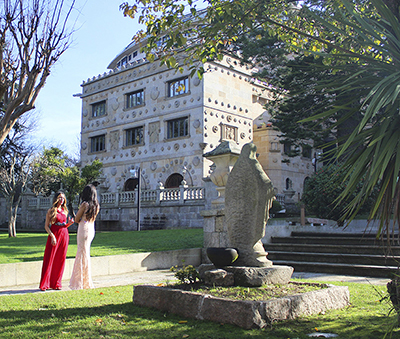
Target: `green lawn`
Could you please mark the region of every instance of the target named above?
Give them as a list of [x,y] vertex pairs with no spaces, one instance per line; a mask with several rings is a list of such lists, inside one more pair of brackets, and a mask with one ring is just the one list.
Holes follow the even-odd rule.
[[[23,295],[0,296],[0,318],[1,338],[132,338],[151,339],[174,338],[218,339],[259,338],[306,339],[308,334],[315,332],[338,334],[338,338],[356,339],[354,338],[372,339],[383,338],[397,318],[394,314],[388,316],[389,304],[379,301],[385,292],[385,286],[375,287],[371,285],[348,283],[351,297],[351,305],[345,309],[328,311],[324,314],[305,317],[291,321],[277,322],[265,329],[244,330],[235,326],[183,318],[175,315],[133,305],[132,300],[132,286],[122,286],[89,290],[36,293]],[[400,332],[397,328],[393,333],[392,338],[400,338]]]
[[[307,334],[316,332],[337,334],[339,338],[357,338],[370,339],[383,338],[398,318],[392,312],[389,316],[390,304],[382,298],[386,295],[386,286],[374,286],[365,284],[343,283],[334,284],[350,286],[351,305],[341,310],[332,310],[325,313],[284,322],[277,322],[265,329],[245,330],[231,325],[188,319],[158,311],[133,305],[132,300],[133,293],[132,286],[124,286],[75,291],[40,292],[22,295],[0,296],[0,338],[156,338],[194,338],[198,339],[215,338],[262,338],[303,339],[310,338]],[[92,255],[97,256],[148,251],[157,251],[201,247],[203,243],[203,233],[201,229],[193,229],[177,230],[166,230],[131,232],[111,232],[97,233],[92,246]],[[8,238],[7,234],[0,234],[0,263],[42,260],[46,234],[20,234],[16,238]],[[76,250],[76,235],[72,233],[67,257],[74,257]],[[391,334],[393,338],[400,338],[400,330],[396,327]]]
[[[114,232],[100,232],[96,234],[91,247],[91,256],[97,256],[114,255],[131,253],[159,251],[203,247],[203,229],[170,229],[168,230],[136,231]],[[0,233],[0,264],[42,260],[45,246],[47,238],[47,234],[43,231],[43,233],[19,233],[16,238],[9,238],[7,233]],[[67,258],[74,258],[77,250],[76,241],[76,233],[70,233],[70,241],[67,254]]]

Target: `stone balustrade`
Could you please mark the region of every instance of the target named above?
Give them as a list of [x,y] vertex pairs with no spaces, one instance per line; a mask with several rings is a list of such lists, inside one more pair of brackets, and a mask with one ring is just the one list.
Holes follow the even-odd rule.
[[[146,202],[158,204],[161,204],[165,202],[174,202],[180,204],[184,204],[189,201],[204,200],[205,198],[205,191],[204,187],[185,187],[184,186],[177,188],[160,188],[153,190],[141,190],[141,202]],[[137,196],[137,190],[124,192],[104,193],[100,194],[100,205],[110,205],[118,207],[118,206],[126,204],[136,204]],[[52,197],[40,197],[33,197],[28,199],[28,206],[31,208],[42,209],[51,206]]]
[[52,197],[44,197],[41,196],[37,197],[28,199],[28,207],[33,208],[40,209],[45,208],[49,208],[50,205],[51,207],[51,203]]
[[[178,188],[160,188],[153,190],[141,190],[141,202],[153,203],[157,205],[174,202],[178,204],[184,204],[190,201],[205,200],[205,194],[204,187],[186,187],[182,186]],[[100,196],[100,203],[102,206],[107,205],[111,205],[116,207],[127,204],[136,204],[137,196],[137,189],[136,191],[108,193],[102,193]]]
[[[141,190],[141,201],[142,219],[143,226],[149,217],[152,221],[155,217],[162,218],[165,228],[186,227],[203,227],[203,219],[198,211],[204,209],[206,202],[206,191],[205,187],[196,187],[183,186],[176,188],[168,188],[160,187],[156,189],[145,189]],[[96,226],[98,230],[128,230],[137,229],[136,215],[137,211],[137,198],[138,190],[132,191],[99,193],[98,197],[101,207],[100,214],[96,221]],[[46,212],[51,205],[53,196],[47,197],[35,197],[33,194],[25,195],[20,210],[23,211],[19,220],[21,220],[21,228],[35,228],[42,229]],[[78,198],[73,204],[74,211],[78,211]]]

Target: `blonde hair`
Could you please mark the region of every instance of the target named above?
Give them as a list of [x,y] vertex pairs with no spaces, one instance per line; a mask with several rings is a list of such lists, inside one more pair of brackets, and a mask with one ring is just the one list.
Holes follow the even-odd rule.
[[53,198],[52,206],[49,211],[49,220],[50,224],[52,224],[56,221],[57,213],[57,205],[59,196],[62,195],[64,198],[64,200],[61,206],[61,207],[66,214],[68,214],[68,209],[66,203],[66,198],[64,192],[60,191],[56,192]]

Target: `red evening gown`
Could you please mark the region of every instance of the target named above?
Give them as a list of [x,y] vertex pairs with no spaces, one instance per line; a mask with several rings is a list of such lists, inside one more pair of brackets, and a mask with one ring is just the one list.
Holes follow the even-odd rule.
[[51,225],[51,232],[55,235],[57,242],[54,247],[51,243],[51,238],[49,235],[48,237],[44,254],[41,278],[39,289],[43,290],[50,289],[61,289],[62,285],[62,278],[65,266],[66,255],[69,242],[69,235],[68,228],[65,226],[67,218],[63,212],[57,212],[56,221],[55,223]]

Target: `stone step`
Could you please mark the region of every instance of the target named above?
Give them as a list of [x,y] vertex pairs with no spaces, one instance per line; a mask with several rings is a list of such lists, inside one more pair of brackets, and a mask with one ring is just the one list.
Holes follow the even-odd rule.
[[400,259],[400,247],[395,234],[395,239],[390,246],[387,246],[387,238],[377,240],[374,234],[351,233],[340,233],[292,232],[291,237],[275,237],[271,238],[272,242],[264,245],[268,253],[268,258],[276,265],[288,265],[294,267],[296,271],[328,273],[337,274],[374,276],[375,277],[388,277],[394,272],[398,270]]
[[[376,239],[376,234],[370,233],[356,233],[344,232],[340,233],[334,232],[336,233],[324,232],[325,233],[318,232],[292,231],[290,236],[301,237],[312,237],[316,236],[321,237],[343,237],[364,238],[369,238]],[[394,237],[397,239],[399,235],[394,233]],[[383,237],[386,238],[385,234]]]
[[328,273],[340,275],[380,277],[390,278],[393,274],[398,273],[397,267],[393,266],[382,266],[368,265],[346,264],[331,263],[321,262],[305,262],[285,260],[277,260],[273,261],[273,265],[286,265],[290,266],[294,268],[295,272],[309,272]]
[[338,237],[334,236],[331,237],[315,235],[308,237],[299,236],[281,237],[271,237],[271,243],[285,243],[308,244],[326,244],[349,245],[363,245],[367,246],[380,245],[383,243],[381,241],[374,238],[367,237],[363,238],[355,237],[346,237],[342,236]]
[[298,231],[291,232],[291,237],[312,238],[327,238],[332,239],[334,238],[339,241],[344,238],[348,243],[349,239],[359,239],[362,243],[363,241],[372,242],[380,246],[389,244],[392,246],[400,246],[400,238],[398,233],[388,235],[383,235],[377,239],[376,234],[368,233],[322,233]]
[[287,261],[310,262],[319,262],[334,263],[343,264],[341,263],[350,264],[366,265],[379,266],[393,266],[397,267],[400,262],[400,256],[386,256],[380,255],[354,254],[332,253],[324,253],[302,252],[269,251],[268,252],[268,259],[273,261],[277,260],[282,261],[287,260]]
[[331,236],[338,237],[353,237],[364,238],[362,237],[371,238],[375,238],[377,234],[360,232],[356,233],[346,232],[344,231],[339,233],[337,232],[315,232],[309,231],[311,232],[303,231],[293,231],[292,230],[291,235],[298,237],[308,237],[312,236],[327,237],[333,237]]
[[303,244],[281,243],[268,243],[263,245],[267,252],[275,251],[296,252],[321,253],[353,254],[383,255],[387,254],[389,256],[400,256],[400,246],[394,246],[389,249],[385,249],[380,246],[355,245],[351,246],[346,245],[326,244],[323,245],[319,244]]

